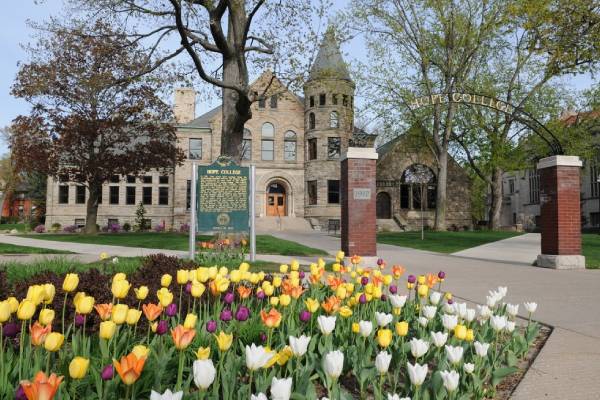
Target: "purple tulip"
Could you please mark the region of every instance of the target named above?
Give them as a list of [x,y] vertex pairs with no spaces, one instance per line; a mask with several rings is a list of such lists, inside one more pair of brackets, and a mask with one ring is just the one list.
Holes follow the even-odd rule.
[[359,298],[360,305],[361,304],[366,304],[367,302],[367,298],[365,294],[363,292]]
[[170,317],[177,315],[177,309],[178,311],[177,304],[173,303],[172,303],[166,307],[165,314]]
[[231,321],[233,317],[232,312],[230,309],[225,309],[221,311],[220,316],[220,320],[226,322]]
[[305,278],[305,272],[303,271],[299,271],[299,279],[301,280]]
[[84,316],[80,314],[76,314],[75,317],[75,325],[76,327],[80,327],[84,325],[85,320]]
[[454,299],[449,299],[448,301],[447,299],[447,304],[452,305],[454,301],[452,300]]
[[389,286],[389,292],[392,294],[396,294],[398,290],[397,286],[393,284]]
[[19,385],[15,393],[15,400],[27,400],[23,387],[19,383]]
[[21,329],[19,325],[13,322],[9,323],[8,323],[3,326],[3,335],[8,338],[13,338],[17,336],[20,332]]
[[445,273],[444,271],[439,271],[438,276],[439,279],[445,279],[446,274]]
[[308,322],[311,318],[311,313],[307,310],[302,310],[299,315],[299,317],[300,321],[304,322]]
[[249,316],[250,316],[250,312],[248,308],[244,306],[240,306],[237,310],[235,316],[236,320],[240,321],[244,321],[248,320]]
[[234,295],[233,292],[228,292],[224,295],[223,300],[224,302],[229,305],[233,303],[234,299]]
[[416,278],[413,274],[409,275],[407,279],[408,281],[408,283],[414,284],[416,282]]
[[207,332],[212,333],[214,333],[217,329],[217,322],[214,320],[209,320],[206,325],[206,328]]
[[260,338],[263,343],[267,341],[267,339],[268,339],[266,334],[263,332],[262,333],[261,331]]
[[188,282],[186,285],[185,289],[186,293],[190,294],[191,292],[192,286],[191,282]]
[[160,335],[164,335],[168,330],[168,324],[166,320],[160,320],[157,325],[156,332],[156,334]]
[[387,296],[384,294],[382,294],[381,299],[380,297],[381,301],[385,301],[383,302],[387,301]]
[[104,367],[101,372],[101,376],[102,380],[106,381],[111,380],[114,376],[114,368],[112,364],[109,364]]
[[266,296],[264,292],[265,291],[260,290],[256,293],[256,297],[260,300],[264,300],[265,296]]
[[368,284],[369,280],[367,277],[362,277],[361,279],[361,283],[363,286]]
[[381,258],[380,257],[377,261],[377,265],[380,266],[384,264],[384,260]]

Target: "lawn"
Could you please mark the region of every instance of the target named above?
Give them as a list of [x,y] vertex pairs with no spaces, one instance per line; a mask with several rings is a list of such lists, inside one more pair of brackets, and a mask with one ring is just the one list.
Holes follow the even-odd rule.
[[[40,234],[22,235],[25,237],[44,240],[49,240],[65,242],[73,242],[91,244],[110,245],[187,251],[188,249],[188,237],[186,234],[172,233],[161,233],[149,232],[147,233],[124,233],[116,234],[104,233],[95,235],[73,234]],[[290,241],[281,239],[268,235],[257,235],[257,253],[262,254],[270,254],[290,256],[313,256],[328,255],[325,251],[309,247]],[[212,236],[198,236],[197,241],[207,241],[212,239]]]
[[4,224],[0,224],[0,231],[17,229],[19,232],[23,232],[26,230],[27,226],[26,224],[22,223],[8,223]]
[[452,253],[473,247],[523,234],[518,232],[494,231],[475,231],[453,232],[445,232],[425,231],[425,240],[421,240],[421,232],[393,232],[381,233],[377,235],[377,242],[422,250],[444,253]]
[[0,254],[71,254],[71,252],[41,248],[15,245],[10,244],[0,243]]
[[589,269],[600,269],[600,234],[594,233],[587,234],[583,234],[582,237],[583,254],[586,258],[586,267]]

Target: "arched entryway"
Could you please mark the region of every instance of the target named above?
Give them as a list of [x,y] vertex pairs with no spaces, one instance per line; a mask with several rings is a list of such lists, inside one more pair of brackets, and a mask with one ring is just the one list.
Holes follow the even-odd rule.
[[266,192],[266,216],[287,216],[287,204],[288,202],[286,189],[282,182],[274,181],[268,184]]
[[381,192],[377,194],[376,201],[376,219],[391,219],[391,199],[390,195],[386,192]]

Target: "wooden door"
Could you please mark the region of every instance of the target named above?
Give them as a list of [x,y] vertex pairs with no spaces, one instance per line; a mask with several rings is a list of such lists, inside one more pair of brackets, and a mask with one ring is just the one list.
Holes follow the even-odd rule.
[[281,193],[268,193],[267,196],[267,205],[266,209],[267,213],[267,216],[286,216],[286,195]]

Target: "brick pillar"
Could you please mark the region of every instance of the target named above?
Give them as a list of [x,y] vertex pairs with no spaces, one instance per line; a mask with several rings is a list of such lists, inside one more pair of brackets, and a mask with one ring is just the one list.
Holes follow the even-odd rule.
[[559,269],[570,269],[585,268],[585,259],[581,254],[581,223],[580,200],[580,169],[583,162],[576,156],[552,156],[540,160],[537,166],[540,176],[540,202],[541,212],[540,221],[542,230],[541,253],[537,260],[537,266]]
[[347,256],[358,255],[362,257],[375,257],[377,253],[376,246],[376,163],[378,156],[374,148],[362,148],[350,147],[341,162],[341,247]]

